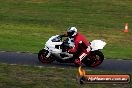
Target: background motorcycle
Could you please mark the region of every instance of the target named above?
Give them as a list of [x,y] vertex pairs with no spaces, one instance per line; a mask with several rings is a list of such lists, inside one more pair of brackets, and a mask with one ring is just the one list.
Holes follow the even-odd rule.
[[[40,50],[38,54],[38,58],[40,62],[41,61],[43,63],[50,63],[54,61],[56,61],[62,63],[74,63],[74,61],[78,56],[81,52],[80,53],[79,47],[76,53],[75,54],[71,54],[67,52],[68,49],[74,47],[74,40],[71,38],[66,38],[63,42],[62,37],[61,35],[56,35],[54,36],[53,36],[50,38],[49,39],[46,43],[44,49]],[[104,56],[102,52],[99,50],[103,49],[103,48],[106,44],[106,43],[100,40],[92,40],[94,41],[90,42],[90,45],[92,49],[90,52],[90,55],[89,55],[85,58],[82,60],[82,63],[86,65],[87,66],[94,67],[99,65],[103,62],[104,58]]]

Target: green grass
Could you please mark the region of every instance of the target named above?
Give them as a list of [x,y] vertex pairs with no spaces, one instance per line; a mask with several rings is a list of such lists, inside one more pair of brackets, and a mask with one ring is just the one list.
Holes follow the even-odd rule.
[[[38,67],[28,66],[14,65],[0,64],[0,87],[3,88],[131,88],[132,86],[132,82],[127,84],[88,84],[82,85],[78,84],[77,80],[76,80],[78,69],[79,68],[74,68],[74,69],[70,67],[65,68],[61,68],[43,67]],[[85,72],[88,74],[129,74],[127,73],[119,73],[115,72],[97,71],[98,70],[91,71],[89,70]],[[132,74],[131,75],[132,77]]]
[[[132,33],[131,28],[132,30],[132,1],[128,0],[96,0],[92,1],[90,0],[0,0],[0,50],[11,51],[20,51],[37,53],[42,47],[43,49],[44,44],[48,39],[51,36],[57,34],[65,33],[68,27],[71,26],[76,26],[80,32],[86,36],[89,41],[90,41],[94,39],[102,39],[106,41],[107,42],[107,46],[105,47],[103,51],[105,55],[106,58],[113,58],[132,59]],[[128,22],[129,24],[129,33],[123,33],[124,27],[124,23],[125,23]]]

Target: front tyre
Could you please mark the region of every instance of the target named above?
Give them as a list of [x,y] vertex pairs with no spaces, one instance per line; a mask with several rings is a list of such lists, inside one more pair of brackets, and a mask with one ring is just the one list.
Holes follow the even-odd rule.
[[103,62],[104,58],[104,56],[102,52],[100,51],[92,51],[89,57],[85,59],[85,62],[84,63],[86,66],[95,67],[99,65]]
[[54,58],[53,60],[51,56],[47,57],[49,58],[46,57],[49,52],[47,50],[43,49],[39,51],[38,56],[39,61],[43,63],[48,63],[46,64],[53,62],[54,60]]

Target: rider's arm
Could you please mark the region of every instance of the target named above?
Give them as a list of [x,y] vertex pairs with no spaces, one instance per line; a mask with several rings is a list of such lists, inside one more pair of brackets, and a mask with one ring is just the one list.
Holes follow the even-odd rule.
[[70,53],[74,53],[77,52],[79,42],[77,41],[79,40],[75,40],[74,44],[75,42],[75,46],[67,51]]
[[62,37],[68,37],[67,34],[61,34],[63,35],[59,35]]

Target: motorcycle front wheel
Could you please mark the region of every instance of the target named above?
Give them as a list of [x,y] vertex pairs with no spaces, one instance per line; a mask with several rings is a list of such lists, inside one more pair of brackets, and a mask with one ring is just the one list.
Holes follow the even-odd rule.
[[84,64],[87,66],[91,67],[95,67],[99,65],[103,62],[104,58],[104,56],[102,52],[100,51],[92,51],[89,56],[90,57],[88,57],[84,60]]
[[54,60],[54,58],[53,60],[51,56],[47,57],[49,58],[46,57],[48,53],[48,51],[44,49],[43,49],[39,51],[38,56],[39,61],[43,63],[48,63],[46,64],[53,62]]

